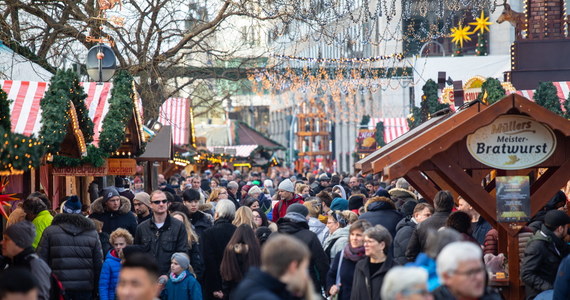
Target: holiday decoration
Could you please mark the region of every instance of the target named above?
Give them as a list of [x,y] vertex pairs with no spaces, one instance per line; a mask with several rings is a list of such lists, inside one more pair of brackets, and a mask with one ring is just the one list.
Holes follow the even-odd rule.
[[477,99],[485,104],[492,104],[496,102],[506,96],[506,92],[501,83],[498,79],[492,78],[487,78],[481,87],[481,93],[479,94]]
[[565,111],[564,116],[565,118],[570,120],[570,93],[568,97],[564,102],[564,107]]
[[479,56],[485,56],[488,54],[487,49],[487,40],[484,35],[485,34],[479,33],[478,34],[478,41],[476,47],[476,55]]
[[416,107],[412,107],[412,115],[408,117],[408,124],[410,129],[416,127],[422,123],[430,119],[432,114],[439,111],[443,109],[449,108],[449,104],[441,103],[439,102],[438,91],[438,87],[436,82],[431,79],[428,79],[425,84],[422,88],[423,93],[420,108]]
[[376,125],[375,139],[376,139],[377,146],[382,147],[386,145],[384,135],[385,128],[384,126],[384,122],[378,122]]
[[11,206],[10,201],[14,201],[19,200],[13,196],[17,195],[15,194],[2,194],[4,191],[9,182],[7,177],[0,177],[0,213],[7,219],[9,218],[8,217],[7,213],[4,208],[4,206],[12,207]]
[[93,141],[94,129],[94,125],[93,121],[89,117],[89,112],[87,107],[85,103],[87,96],[83,88],[80,84],[79,79],[76,72],[70,69],[65,73],[70,83],[71,87],[69,91],[69,95],[70,99],[74,105],[79,127],[83,134],[86,143],[90,143]]
[[471,25],[475,26],[473,33],[479,32],[477,33],[483,34],[490,31],[488,26],[492,25],[492,22],[488,22],[490,17],[485,17],[483,10],[481,13],[480,17],[476,18],[476,21],[474,22],[469,23],[469,25]]
[[470,30],[471,26],[464,26],[460,23],[458,26],[451,29],[451,32],[452,42],[459,46],[459,48],[463,48],[464,42],[472,40],[470,39],[472,38],[468,36],[471,34]]
[[40,106],[42,110],[42,125],[39,134],[41,141],[45,148],[46,153],[55,154],[59,152],[61,143],[64,139],[67,133],[67,128],[70,121],[70,117],[67,113],[71,106],[69,99],[71,87],[67,75],[65,71],[59,70],[51,79],[49,87],[44,96],[40,102]]
[[561,116],[565,115],[562,112],[560,100],[557,94],[557,90],[552,82],[541,82],[536,90],[533,98],[536,103]]

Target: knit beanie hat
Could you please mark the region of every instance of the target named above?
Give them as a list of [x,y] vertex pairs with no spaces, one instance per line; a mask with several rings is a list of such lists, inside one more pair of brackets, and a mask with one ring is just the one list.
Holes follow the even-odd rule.
[[138,200],[139,201],[145,205],[150,208],[150,196],[148,193],[144,192],[140,192],[135,194],[134,200]]
[[258,194],[262,193],[261,189],[257,186],[254,186],[250,188],[248,192],[248,195],[252,195],[257,193]]
[[271,188],[273,187],[273,183],[270,179],[266,179],[264,182],[264,187]]
[[103,203],[105,203],[111,198],[116,196],[120,196],[118,192],[115,187],[108,187],[104,189],[103,190]]
[[190,264],[190,259],[186,253],[178,252],[176,253],[175,253],[171,256],[171,260],[175,260],[180,266],[183,270],[185,270],[189,268]]
[[332,201],[331,206],[331,210],[344,210],[348,209],[348,200],[341,198],[336,198]]
[[27,221],[21,221],[10,226],[5,230],[5,234],[20,248],[26,248],[32,246],[32,244],[36,235],[36,231],[35,227],[31,222]]
[[63,212],[68,213],[81,213],[81,211],[82,205],[78,196],[74,195],[72,195],[66,200],[64,205],[63,208]]
[[286,211],[287,214],[293,212],[298,213],[304,216],[306,218],[309,213],[309,211],[307,207],[302,204],[298,203],[294,203],[289,206]]
[[294,193],[294,186],[290,179],[285,179],[279,184],[278,189],[281,190],[289,192]]

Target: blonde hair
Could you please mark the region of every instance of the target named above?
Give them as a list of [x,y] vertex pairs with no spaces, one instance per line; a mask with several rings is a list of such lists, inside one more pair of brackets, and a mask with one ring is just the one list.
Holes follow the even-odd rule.
[[319,208],[320,204],[318,200],[308,200],[310,201],[305,201],[303,205],[307,208],[309,212],[309,216],[317,218],[319,214]]
[[352,211],[348,210],[343,210],[345,211],[340,212],[344,218],[348,221],[348,224],[352,224],[358,220],[358,215]]
[[133,237],[127,230],[122,228],[119,228],[115,230],[110,234],[109,242],[113,245],[114,240],[118,238],[124,238],[127,245],[132,245],[134,241]]
[[296,194],[302,194],[303,189],[308,188],[309,188],[309,186],[305,184],[298,184],[295,189]]
[[170,214],[172,217],[176,215],[178,215],[182,217],[183,218],[183,222],[186,230],[187,231],[189,248],[191,249],[194,242],[198,243],[199,238],[195,231],[194,231],[190,222],[187,217],[184,213],[177,211],[175,211]]
[[218,201],[219,193],[223,190],[227,192],[226,188],[222,187],[219,187],[212,189],[212,191],[208,198],[206,202],[208,203],[211,202],[216,202]]
[[234,220],[233,220],[232,224],[236,226],[236,227],[241,225],[244,224],[251,226],[252,229],[256,229],[256,225],[254,221],[253,220],[253,214],[252,209],[246,206],[242,206],[236,211]]

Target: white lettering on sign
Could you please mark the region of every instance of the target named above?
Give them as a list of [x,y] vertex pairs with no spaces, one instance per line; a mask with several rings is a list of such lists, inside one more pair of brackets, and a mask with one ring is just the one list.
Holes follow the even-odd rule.
[[467,137],[467,147],[472,156],[481,163],[499,169],[510,170],[523,169],[535,166],[543,162],[551,156],[555,150],[556,146],[556,137],[551,129],[529,117],[517,115],[504,115],[499,117],[492,123],[479,129]]

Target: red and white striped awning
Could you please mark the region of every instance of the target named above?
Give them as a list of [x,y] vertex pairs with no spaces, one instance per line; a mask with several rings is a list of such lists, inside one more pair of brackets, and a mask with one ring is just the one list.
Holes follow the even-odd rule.
[[[569,97],[570,89],[570,81],[565,81],[567,82],[553,82],[553,83],[557,90],[557,94],[561,103],[563,104],[565,100],[565,99]],[[535,90],[517,90],[516,93],[525,97],[532,101],[534,101],[534,96]]]
[[[20,133],[29,136],[38,134],[41,127],[41,114],[40,101],[43,97],[49,86],[49,82],[18,81],[6,80],[0,80],[0,85],[4,91],[8,94],[8,98],[14,101],[10,104],[12,131],[16,133]],[[89,82],[83,82],[81,83],[87,96],[85,100],[86,105],[89,111],[89,117],[94,121],[94,140],[93,144],[98,145],[100,131],[102,130],[102,126],[103,120],[109,109],[109,100],[111,96],[112,83],[108,82],[103,83]],[[142,101],[137,96],[136,101],[137,113],[142,114]]]
[[189,140],[190,125],[191,120],[190,115],[190,100],[187,98],[169,98],[161,105],[158,120],[162,124],[171,126],[172,130],[173,144],[178,145],[186,145],[190,143]]
[[384,122],[384,139],[385,143],[389,143],[393,140],[407,132],[409,129],[408,123],[406,118],[402,117],[403,118],[371,118],[369,124],[369,128],[374,128],[378,122]]
[[210,152],[215,153],[226,154],[237,157],[249,157],[253,151],[259,147],[259,145],[236,145],[234,146],[208,146],[207,148]]

